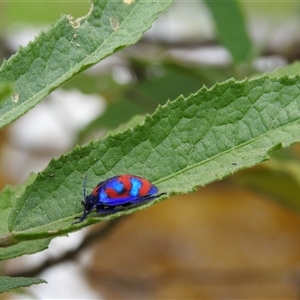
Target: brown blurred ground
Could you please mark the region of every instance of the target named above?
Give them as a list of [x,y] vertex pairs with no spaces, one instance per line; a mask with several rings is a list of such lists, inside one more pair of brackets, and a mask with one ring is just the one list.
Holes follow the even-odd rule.
[[300,292],[300,217],[256,193],[247,191],[225,183],[217,183],[201,189],[197,192],[186,196],[175,197],[126,218],[116,230],[106,239],[93,248],[93,257],[89,266],[86,270],[91,286],[107,299],[295,299]]

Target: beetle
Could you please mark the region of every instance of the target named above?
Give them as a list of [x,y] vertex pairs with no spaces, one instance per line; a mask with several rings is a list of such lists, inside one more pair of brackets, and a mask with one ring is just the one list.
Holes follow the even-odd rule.
[[105,212],[113,213],[118,211],[117,206],[125,207],[134,204],[139,204],[145,201],[152,200],[167,193],[162,193],[158,194],[158,188],[146,179],[139,176],[128,174],[123,174],[121,175],[117,175],[99,183],[94,189],[90,195],[86,195],[86,178],[85,178],[83,190],[83,199],[82,204],[84,207],[84,211],[82,217],[76,217],[77,221],[72,224],[81,223],[95,208],[99,214],[101,212],[107,213]]

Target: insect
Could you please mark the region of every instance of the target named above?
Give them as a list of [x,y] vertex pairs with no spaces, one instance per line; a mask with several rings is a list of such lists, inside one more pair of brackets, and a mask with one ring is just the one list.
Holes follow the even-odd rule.
[[73,224],[82,222],[95,208],[99,212],[118,212],[117,206],[125,207],[134,204],[138,204],[148,200],[152,200],[166,193],[162,193],[158,194],[158,188],[151,183],[147,179],[134,175],[125,174],[116,176],[99,183],[94,189],[90,195],[86,195],[86,177],[84,182],[83,193],[84,201],[81,202],[84,207],[84,212],[82,216],[76,218],[77,219]]

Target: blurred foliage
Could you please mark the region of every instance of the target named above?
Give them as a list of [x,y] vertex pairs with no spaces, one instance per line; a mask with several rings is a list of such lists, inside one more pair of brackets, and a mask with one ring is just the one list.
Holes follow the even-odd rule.
[[[25,23],[34,25],[52,23],[62,15],[60,14],[70,14],[75,17],[79,17],[83,15],[83,12],[88,12],[90,5],[90,0],[75,0],[71,1],[69,0],[59,1],[55,0],[39,1],[33,1],[21,0],[19,1],[2,1],[0,4],[1,16],[0,21],[3,25],[8,26],[11,24],[23,24]],[[1,26],[2,30],[5,27]]]

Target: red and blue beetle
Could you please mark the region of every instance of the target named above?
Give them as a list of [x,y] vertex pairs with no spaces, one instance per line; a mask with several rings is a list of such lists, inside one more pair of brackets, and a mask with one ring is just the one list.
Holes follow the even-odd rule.
[[118,212],[117,206],[125,207],[134,204],[138,204],[148,200],[152,200],[166,193],[162,193],[158,194],[158,188],[151,183],[147,179],[134,175],[124,174],[122,175],[115,176],[99,183],[94,189],[90,195],[86,195],[86,177],[85,180],[83,190],[84,201],[81,202],[84,207],[84,212],[82,216],[76,218],[77,219],[73,224],[82,222],[95,208],[97,212],[110,213]]

